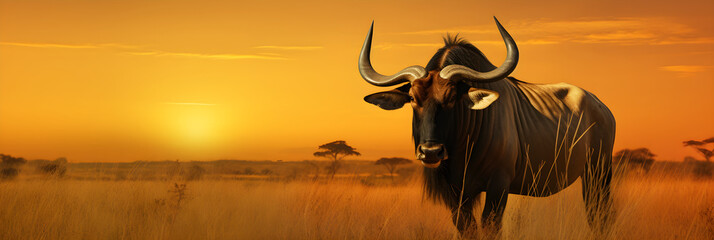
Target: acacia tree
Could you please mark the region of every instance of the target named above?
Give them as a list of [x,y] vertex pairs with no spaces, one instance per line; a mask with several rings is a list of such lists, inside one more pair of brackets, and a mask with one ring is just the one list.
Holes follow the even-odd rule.
[[705,147],[709,144],[714,143],[714,137],[710,137],[712,138],[705,139],[701,141],[692,140],[684,141],[682,145],[692,147],[694,148],[702,154],[707,162],[710,162],[711,157],[714,156],[714,149],[713,147],[711,151]]
[[714,150],[707,149],[707,145],[714,143],[714,137],[710,137],[712,138],[705,139],[701,141],[692,140],[684,141],[683,144],[685,147],[687,146],[695,148],[699,152],[703,155],[706,161],[704,162],[696,162],[694,170],[694,175],[701,177],[711,177],[714,172],[714,164],[711,164],[711,159],[714,154]]
[[382,158],[376,161],[375,165],[384,165],[387,169],[389,172],[390,176],[393,181],[393,175],[399,165],[408,164],[412,161],[404,158],[394,157],[392,158]]
[[321,151],[316,151],[313,155],[317,157],[323,157],[327,158],[332,161],[326,168],[329,175],[333,178],[337,171],[342,166],[341,161],[344,157],[352,155],[360,157],[361,153],[357,152],[356,149],[346,144],[346,142],[341,140],[336,141],[324,144],[318,147]]

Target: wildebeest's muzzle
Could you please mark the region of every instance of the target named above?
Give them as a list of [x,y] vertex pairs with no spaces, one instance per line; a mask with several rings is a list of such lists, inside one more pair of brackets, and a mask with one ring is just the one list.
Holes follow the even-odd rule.
[[446,149],[443,144],[439,143],[431,142],[427,142],[421,144],[417,147],[416,154],[417,159],[421,161],[424,166],[432,168],[435,168],[439,166],[442,160],[444,160],[448,157]]

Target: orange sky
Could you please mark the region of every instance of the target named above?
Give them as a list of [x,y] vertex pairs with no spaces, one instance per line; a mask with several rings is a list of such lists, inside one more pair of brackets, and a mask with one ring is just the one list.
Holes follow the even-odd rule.
[[714,23],[714,1],[668,1],[662,4],[651,1],[593,1],[585,4],[566,1],[468,1],[448,3],[441,1],[252,1],[245,3],[234,1],[0,1],[0,152],[32,159],[66,157],[71,161],[197,160],[232,159],[310,160],[318,145],[341,138],[363,153],[362,159],[396,156],[413,158],[411,138],[411,110],[384,111],[361,100],[366,95],[383,89],[364,83],[357,70],[357,57],[371,20],[376,20],[372,63],[378,71],[391,74],[409,65],[424,65],[440,46],[445,32],[459,33],[477,46],[497,65],[505,58],[505,49],[491,17],[496,15],[519,45],[521,57],[513,76],[532,83],[568,82],[592,92],[611,108],[617,120],[616,148],[648,147],[662,160],[679,160],[688,155],[702,157],[681,145],[681,141],[714,136]]

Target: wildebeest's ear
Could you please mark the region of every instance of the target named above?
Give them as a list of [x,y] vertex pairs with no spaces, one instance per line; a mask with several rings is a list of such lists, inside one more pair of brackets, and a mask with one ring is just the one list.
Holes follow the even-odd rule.
[[485,89],[474,88],[470,88],[468,94],[469,99],[472,101],[473,105],[471,108],[475,110],[479,110],[484,109],[494,102],[500,96],[497,92]]
[[411,98],[407,92],[410,87],[410,84],[406,84],[396,89],[390,91],[380,92],[369,95],[363,98],[367,102],[378,106],[383,109],[388,110],[393,110],[398,109],[403,107],[403,105],[411,101]]

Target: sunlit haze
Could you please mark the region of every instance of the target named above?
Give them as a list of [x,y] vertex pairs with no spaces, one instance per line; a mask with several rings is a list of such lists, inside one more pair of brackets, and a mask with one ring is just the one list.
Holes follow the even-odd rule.
[[449,3],[441,1],[86,1],[0,1],[0,152],[30,159],[66,157],[74,162],[157,160],[205,160],[228,159],[261,160],[310,160],[319,145],[336,140],[344,140],[363,154],[349,159],[373,160],[382,157],[414,157],[411,136],[411,109],[386,111],[362,101],[365,95],[387,89],[373,86],[361,79],[357,69],[358,54],[371,22],[375,22],[372,62],[379,72],[392,74],[409,65],[424,65],[442,44],[445,33],[458,33],[478,47],[498,66],[507,53],[491,16],[496,16],[517,42],[521,60],[512,76],[530,83],[567,82],[590,91],[610,107],[618,123],[615,149],[649,147],[660,160],[680,161],[686,156],[702,157],[692,149],[684,148],[681,141],[714,137],[714,1],[562,1],[468,1]]

